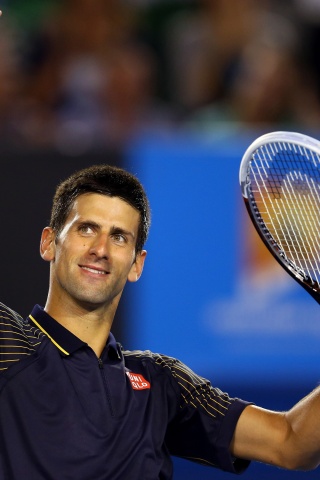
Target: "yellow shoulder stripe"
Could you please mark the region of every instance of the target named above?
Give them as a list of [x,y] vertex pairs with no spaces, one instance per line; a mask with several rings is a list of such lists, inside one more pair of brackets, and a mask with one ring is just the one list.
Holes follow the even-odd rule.
[[34,318],[32,315],[29,315],[29,317],[38,328],[49,338],[56,347],[66,355],[69,355],[69,353],[65,350],[49,335],[43,328]]

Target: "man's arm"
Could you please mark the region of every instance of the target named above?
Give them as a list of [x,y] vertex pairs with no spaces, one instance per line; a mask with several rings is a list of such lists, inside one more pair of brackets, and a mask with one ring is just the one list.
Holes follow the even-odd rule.
[[288,412],[273,412],[254,406],[246,407],[239,419],[231,445],[232,454],[237,457],[275,465],[289,469],[309,470],[317,467],[320,462],[320,386],[299,402]]

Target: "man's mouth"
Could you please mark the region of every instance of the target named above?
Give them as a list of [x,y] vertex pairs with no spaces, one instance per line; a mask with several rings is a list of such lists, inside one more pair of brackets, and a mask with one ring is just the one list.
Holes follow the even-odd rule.
[[92,273],[100,275],[104,275],[108,274],[108,272],[104,270],[98,269],[97,269],[90,267],[80,265],[80,266],[82,269]]

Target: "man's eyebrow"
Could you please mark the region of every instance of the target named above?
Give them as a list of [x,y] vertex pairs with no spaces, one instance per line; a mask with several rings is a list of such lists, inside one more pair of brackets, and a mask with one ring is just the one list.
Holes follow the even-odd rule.
[[135,237],[134,233],[121,227],[115,226],[113,226],[110,233],[113,234],[123,234],[130,237],[135,238]]
[[80,218],[74,223],[79,226],[85,225],[90,226],[97,228],[101,228],[101,225],[98,223],[94,221],[90,220],[82,219]]
[[[110,230],[110,234],[114,235],[115,234],[122,234],[132,238],[133,239],[135,239],[135,235],[132,231],[124,229],[124,228],[119,226],[113,225]],[[76,222],[75,224],[79,227],[80,225],[80,227],[84,225],[93,227],[97,229],[101,229],[102,225],[92,220],[81,218],[79,218]]]

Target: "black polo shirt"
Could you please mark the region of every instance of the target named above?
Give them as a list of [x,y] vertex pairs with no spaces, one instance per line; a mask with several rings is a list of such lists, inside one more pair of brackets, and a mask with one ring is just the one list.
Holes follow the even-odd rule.
[[27,320],[23,320],[14,312],[0,303],[0,478],[6,480],[20,480],[24,478],[35,480],[164,480],[173,478],[171,454],[232,472],[239,472],[246,468],[248,462],[232,459],[228,449],[238,417],[248,403],[230,398],[176,359],[146,351],[124,351],[111,334],[99,360],[93,350],[54,320],[41,307],[36,306]]

